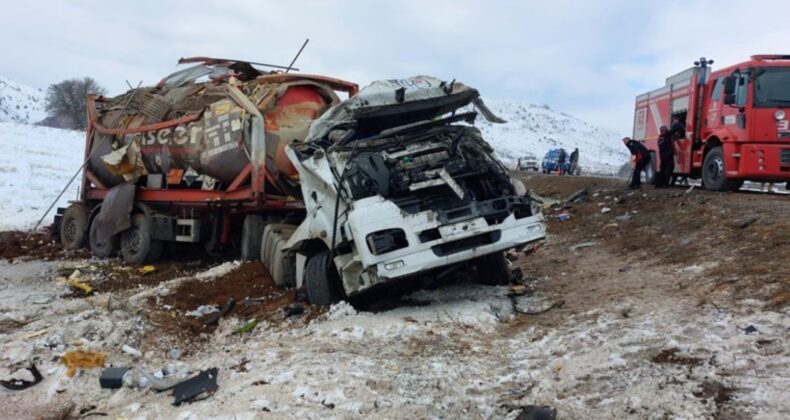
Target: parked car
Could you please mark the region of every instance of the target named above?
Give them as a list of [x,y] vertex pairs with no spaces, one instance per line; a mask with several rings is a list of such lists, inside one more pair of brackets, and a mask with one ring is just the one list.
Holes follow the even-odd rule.
[[[560,154],[563,149],[559,148],[551,148],[546,154],[543,159],[542,164],[542,169],[543,173],[550,173],[555,171],[559,169],[558,164]],[[566,166],[567,164],[567,157],[566,159]],[[567,152],[565,156],[568,156]]]
[[532,154],[526,154],[518,160],[517,170],[522,171],[530,171],[528,170],[539,171],[540,167],[538,159]]

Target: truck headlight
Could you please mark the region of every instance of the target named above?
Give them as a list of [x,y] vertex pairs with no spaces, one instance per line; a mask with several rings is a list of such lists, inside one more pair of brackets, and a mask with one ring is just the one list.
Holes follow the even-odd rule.
[[775,112],[775,116],[776,120],[783,120],[785,117],[785,112],[782,110],[778,110]]
[[394,229],[387,229],[371,233],[366,236],[366,240],[369,250],[375,255],[379,255],[383,254],[407,247],[408,243],[405,233],[403,229],[396,228]]

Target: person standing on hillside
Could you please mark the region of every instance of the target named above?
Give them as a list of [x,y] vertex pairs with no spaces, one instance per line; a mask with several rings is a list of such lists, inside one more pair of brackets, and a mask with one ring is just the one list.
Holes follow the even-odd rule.
[[576,147],[570,155],[570,160],[569,171],[570,175],[575,175],[577,172],[578,163],[579,155],[579,151]]
[[645,168],[650,158],[648,149],[640,142],[625,136],[622,141],[629,150],[632,156],[633,162],[633,171],[629,185],[629,188],[634,189],[639,189],[641,186],[641,173]]
[[660,169],[655,180],[655,188],[663,188],[668,187],[674,170],[674,147],[672,138],[668,129],[666,126],[661,126],[658,140],[658,144],[660,159]]
[[561,148],[559,152],[558,161],[558,165],[559,175],[564,175],[566,171],[567,152],[563,149]]

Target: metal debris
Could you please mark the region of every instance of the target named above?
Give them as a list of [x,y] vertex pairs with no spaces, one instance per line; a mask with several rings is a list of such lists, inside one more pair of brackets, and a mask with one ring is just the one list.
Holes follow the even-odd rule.
[[33,377],[33,381],[29,381],[21,379],[0,380],[0,385],[10,390],[23,390],[28,388],[39,383],[43,380],[43,376],[40,373],[35,365],[31,363],[30,367],[26,369],[31,373]]

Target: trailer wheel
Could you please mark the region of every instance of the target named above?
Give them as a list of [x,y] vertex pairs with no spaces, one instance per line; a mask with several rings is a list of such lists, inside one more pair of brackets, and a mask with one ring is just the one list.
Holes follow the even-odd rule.
[[88,212],[86,207],[81,203],[73,203],[67,207],[61,219],[60,232],[60,238],[63,248],[67,250],[73,250],[81,248],[86,245],[88,226]]
[[743,185],[743,181],[734,180],[726,178],[726,171],[723,152],[721,147],[715,147],[708,152],[703,161],[702,172],[702,184],[705,189],[715,191],[733,191],[737,190]]
[[99,241],[96,236],[96,232],[97,226],[94,218],[91,222],[89,230],[89,245],[92,255],[99,258],[106,258],[115,254],[119,248],[119,235],[114,235],[105,241]]
[[339,276],[330,257],[330,250],[324,250],[313,256],[308,259],[305,265],[305,283],[308,299],[313,305],[330,305],[343,299],[344,295]]
[[259,258],[261,254],[261,241],[265,224],[263,216],[250,214],[245,216],[243,223],[240,256],[241,260],[246,261],[254,260]]
[[478,282],[487,285],[506,285],[510,283],[510,275],[507,262],[503,252],[497,252],[477,258],[475,261],[478,273]]
[[121,255],[126,263],[134,265],[140,265],[144,263],[151,253],[152,248],[151,227],[146,217],[141,214],[136,214],[132,216],[132,226],[121,233]]

